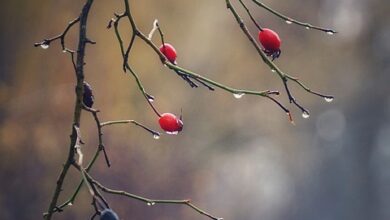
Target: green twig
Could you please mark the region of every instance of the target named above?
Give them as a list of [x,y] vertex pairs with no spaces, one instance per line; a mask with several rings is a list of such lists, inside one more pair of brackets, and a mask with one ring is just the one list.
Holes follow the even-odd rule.
[[282,19],[288,24],[294,24],[305,27],[307,29],[313,29],[325,32],[328,34],[333,35],[333,34],[337,33],[337,31],[327,28],[325,28],[313,25],[309,23],[299,21],[290,17],[286,16],[279,12],[275,10],[263,3],[257,0],[252,0],[256,5],[262,8],[263,8],[276,16]]

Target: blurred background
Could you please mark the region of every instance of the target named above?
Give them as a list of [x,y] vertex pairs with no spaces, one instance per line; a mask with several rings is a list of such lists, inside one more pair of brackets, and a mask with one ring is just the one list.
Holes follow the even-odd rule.
[[[104,128],[104,141],[113,166],[107,169],[102,156],[90,173],[108,187],[158,199],[192,199],[194,203],[215,215],[226,219],[267,220],[390,220],[390,25],[389,2],[384,0],[311,0],[277,1],[266,0],[267,4],[285,14],[303,21],[333,28],[341,33],[333,36],[286,23],[246,0],[255,17],[263,25],[277,31],[282,39],[282,55],[276,62],[283,70],[298,77],[315,90],[334,95],[336,99],[331,103],[303,91],[291,82],[292,91],[301,103],[311,111],[310,119],[303,119],[297,109],[289,105],[285,93],[278,98],[292,109],[297,126],[290,125],[285,114],[273,103],[261,97],[246,96],[236,100],[233,95],[220,90],[211,92],[204,88],[192,89],[172,72],[162,66],[158,58],[150,48],[138,39],[129,59],[148,92],[156,97],[155,104],[160,111],[178,113],[183,109],[185,128],[178,136],[164,135],[158,140],[140,128],[128,124]],[[34,43],[62,32],[68,22],[77,16],[84,1],[17,0],[3,2],[2,10],[0,44],[0,219],[41,219],[42,212],[46,211],[54,189],[56,179],[67,154],[73,113],[75,77],[69,56],[62,53],[58,43],[53,43],[48,50],[33,47]],[[174,45],[178,52],[178,61],[181,66],[230,86],[255,90],[276,89],[283,91],[282,83],[277,76],[269,71],[240,29],[223,1],[198,0],[194,1],[167,0],[163,1],[132,1],[133,12],[140,29],[148,33],[157,17],[166,35],[166,41]],[[122,62],[117,41],[112,30],[107,30],[106,25],[115,12],[123,12],[123,1],[95,1],[90,14],[88,36],[98,43],[87,48],[85,78],[94,87],[95,107],[101,110],[101,120],[133,119],[159,130],[156,117],[142,97],[132,77],[121,71]],[[125,198],[107,195],[109,202],[122,219],[207,219],[187,207],[171,205],[158,205],[150,207],[143,203]],[[88,191],[84,188],[73,206],[56,215],[54,219],[88,219],[93,212]],[[88,160],[97,146],[96,128],[92,116],[84,111],[81,130],[85,145],[83,149]],[[71,168],[60,201],[67,199],[78,183],[81,175]],[[78,26],[68,33],[67,43],[70,48],[76,48]],[[241,14],[254,36],[258,33],[241,8]],[[127,43],[130,31],[128,22],[120,26]],[[153,42],[160,44],[156,35]]]

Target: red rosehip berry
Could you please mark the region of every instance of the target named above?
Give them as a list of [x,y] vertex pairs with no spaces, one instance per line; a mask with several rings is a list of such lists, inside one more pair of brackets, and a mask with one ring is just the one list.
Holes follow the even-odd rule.
[[280,51],[281,42],[280,38],[278,34],[272,30],[267,28],[263,28],[263,29],[259,31],[258,38],[261,44],[264,48],[264,52],[269,56],[271,56],[273,60],[278,57],[280,56],[281,50]]
[[176,63],[177,54],[175,49],[171,44],[165,43],[162,45],[161,45],[159,49],[160,49],[161,53],[163,53],[170,62],[174,64]]
[[181,119],[177,118],[174,114],[168,113],[163,113],[159,119],[159,123],[161,128],[165,131],[169,133],[173,133],[176,134],[181,131],[182,131],[183,127],[183,123]]

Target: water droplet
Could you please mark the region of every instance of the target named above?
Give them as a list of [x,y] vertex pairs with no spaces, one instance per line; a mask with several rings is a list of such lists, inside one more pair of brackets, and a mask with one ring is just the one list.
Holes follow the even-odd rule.
[[40,45],[42,49],[48,49],[49,48],[49,44],[46,44],[44,43]]
[[271,72],[276,72],[276,70],[275,69],[271,69]]
[[155,202],[147,202],[148,207],[149,206],[151,206],[155,205]]
[[167,134],[172,135],[176,135],[180,132],[177,131],[173,131],[173,132],[166,131]]
[[284,21],[288,24],[292,24],[292,22],[293,21],[289,20]]
[[332,97],[325,97],[324,100],[329,103],[333,101],[335,99]]
[[329,35],[334,35],[334,32],[332,31],[327,31],[326,33]]
[[149,102],[153,102],[155,98],[153,98],[155,97],[146,93],[145,94]]
[[153,138],[157,140],[160,139],[160,135],[159,134],[155,134],[154,133]]
[[234,98],[238,99],[242,98],[245,94],[246,93],[235,93],[233,94]]
[[308,30],[311,28],[308,26],[304,27]]
[[68,206],[72,206],[73,204],[74,203],[70,202],[69,201]]
[[309,112],[305,111],[302,112],[302,117],[306,119],[308,119],[310,116]]
[[217,220],[225,220],[222,218],[217,218]]
[[65,49],[61,51],[64,53],[66,53],[68,51]]

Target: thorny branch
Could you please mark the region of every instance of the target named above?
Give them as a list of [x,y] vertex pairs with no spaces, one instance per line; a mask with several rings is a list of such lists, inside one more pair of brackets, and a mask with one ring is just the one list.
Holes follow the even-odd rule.
[[[87,23],[89,12],[94,0],[86,0],[79,17],[70,22],[62,33],[52,38],[45,39],[41,42],[33,44],[36,47],[40,46],[44,49],[47,49],[52,42],[59,40],[64,52],[68,52],[71,56],[72,63],[74,68],[77,81],[76,90],[76,101],[75,105],[71,138],[68,156],[63,166],[63,168],[56,182],[56,187],[47,212],[43,214],[46,220],[50,220],[54,212],[60,212],[65,206],[73,204],[74,201],[83,184],[83,179],[79,184],[71,198],[66,202],[58,207],[57,202],[61,192],[64,181],[70,166],[75,164],[75,155],[79,149],[79,136],[78,131],[80,123],[81,111],[83,108],[92,113],[97,124],[99,140],[99,146],[92,159],[85,170],[88,171],[92,167],[99,155],[100,151],[103,151],[108,165],[110,164],[102,141],[102,134],[101,130],[102,126],[97,115],[97,110],[87,108],[83,103],[83,97],[84,67],[85,63],[84,60],[86,45],[87,43],[94,44],[96,43],[89,39],[86,34]],[[65,43],[65,39],[68,32],[76,23],[79,23],[79,42],[77,52],[66,47]],[[134,121],[135,124],[152,133],[155,137],[160,134],[139,123]],[[73,54],[77,53],[76,62]]]
[[[96,123],[97,130],[98,134],[98,146],[91,160],[85,168],[85,172],[89,172],[92,167],[96,161],[102,151],[104,155],[106,163],[109,167],[111,165],[105,150],[105,146],[103,142],[103,131],[102,133],[103,127],[118,124],[126,124],[131,123],[142,128],[152,134],[155,139],[157,139],[160,137],[160,133],[151,129],[144,125],[134,120],[120,120],[103,122],[101,123],[98,116],[99,110],[93,109],[83,105],[83,109],[91,113]],[[79,183],[71,197],[57,208],[53,210],[55,212],[62,211],[64,208],[73,204],[85,181],[84,179],[81,179]],[[44,213],[45,217],[48,213]]]
[[86,29],[89,12],[93,2],[93,0],[87,0],[84,5],[80,15],[78,19],[76,19],[70,23],[62,34],[49,40],[44,40],[43,43],[49,45],[51,41],[56,40],[60,38],[63,49],[65,49],[64,39],[68,31],[74,24],[78,22],[80,23],[79,30],[79,41],[77,53],[77,61],[75,67],[76,77],[77,81],[76,92],[76,100],[74,110],[73,122],[71,138],[68,156],[56,183],[56,188],[49,206],[47,214],[45,217],[46,220],[50,220],[55,209],[56,210],[62,210],[57,207],[57,202],[62,189],[63,184],[68,171],[70,167],[70,165],[74,163],[75,150],[74,146],[75,146],[77,140],[77,136],[75,126],[79,126],[80,122],[82,105],[83,94],[84,68],[84,58],[85,54],[86,44],[88,42],[86,34]]
[[[68,157],[58,178],[56,186],[48,211],[44,216],[46,220],[50,220],[54,212],[60,212],[65,207],[73,204],[83,184],[86,184],[92,197],[92,202],[95,212],[92,219],[100,214],[100,209],[109,208],[108,203],[101,194],[100,190],[106,193],[124,196],[144,202],[148,205],[161,204],[177,204],[186,205],[201,214],[215,220],[221,220],[196,206],[189,200],[163,200],[146,198],[123,191],[107,188],[90,176],[89,172],[99,156],[101,151],[103,151],[107,165],[111,165],[103,142],[102,131],[103,127],[118,124],[133,124],[142,128],[151,133],[157,140],[161,134],[134,120],[118,120],[101,122],[98,116],[98,110],[87,107],[83,102],[84,63],[86,44],[96,44],[88,38],[86,32],[88,15],[94,0],[86,0],[80,15],[69,23],[61,34],[34,44],[35,47],[41,47],[46,50],[52,42],[59,40],[63,51],[69,53],[74,68],[77,81],[76,90],[76,99]],[[163,64],[181,77],[192,87],[198,87],[197,82],[212,91],[215,87],[231,93],[238,99],[246,94],[265,97],[277,104],[288,116],[290,121],[293,122],[290,110],[278,101],[273,95],[279,95],[279,91],[266,90],[262,91],[255,91],[243,89],[236,89],[228,86],[181,67],[174,63],[169,62],[165,56],[152,41],[153,33],[158,30],[162,44],[165,48],[164,34],[157,20],[153,23],[153,28],[147,37],[138,27],[132,15],[129,0],[124,0],[125,9],[123,13],[115,14],[115,18],[111,19],[107,27],[111,28],[113,26],[120,48],[123,61],[123,71],[131,73],[135,80],[139,89],[154,112],[158,117],[162,117],[153,104],[154,97],[146,92],[138,76],[129,63],[130,52],[137,38],[144,42],[156,53]],[[289,79],[294,82],[307,92],[322,97],[328,102],[332,101],[333,97],[313,91],[298,79],[284,72],[270,60],[248,30],[245,23],[229,0],[225,0],[227,8],[230,10],[241,29],[252,44],[265,64],[280,77],[285,88],[289,101],[302,111],[304,117],[309,117],[308,110],[298,103],[288,87]],[[81,148],[82,142],[79,128],[82,109],[91,113],[96,123],[98,135],[98,146],[93,157],[84,169],[83,165],[83,154]],[[74,166],[81,174],[82,178],[77,188],[70,198],[61,205],[57,205],[64,181],[70,166]],[[252,0],[254,4],[270,12],[283,20],[288,24],[293,24],[325,32],[333,35],[336,31],[316,26],[290,18],[274,10],[258,0]],[[65,39],[69,30],[79,22],[79,42],[77,51],[66,48]],[[119,29],[119,23],[122,18],[127,18],[130,22],[132,33],[129,45],[125,48]],[[262,29],[249,10],[243,0],[239,0],[239,2],[260,32]],[[74,160],[77,153],[78,161]]]
[[[186,205],[201,214],[215,220],[222,220],[222,218],[216,217],[201,209],[192,203],[189,199],[183,200],[173,200],[151,199],[147,198],[119,190],[115,190],[108,188],[104,186],[96,180],[92,178],[88,172],[88,169],[83,169],[83,154],[81,148],[82,143],[80,132],[78,126],[73,126],[76,131],[76,143],[74,147],[80,159],[76,162],[72,163],[73,166],[81,172],[82,179],[86,184],[93,199],[93,206],[95,209],[95,213],[92,215],[95,216],[100,213],[98,206],[103,207],[109,208],[108,202],[104,198],[96,187],[97,187],[104,192],[111,194],[119,195],[124,196],[144,202],[150,206],[157,204],[177,204]],[[107,126],[115,124],[132,123],[147,129],[149,129],[133,120],[119,120],[117,121],[110,121],[103,123],[99,124],[100,127]],[[89,111],[94,112],[98,112],[90,109]],[[103,203],[104,205],[99,204],[99,202]],[[154,131],[153,132],[158,133]]]

